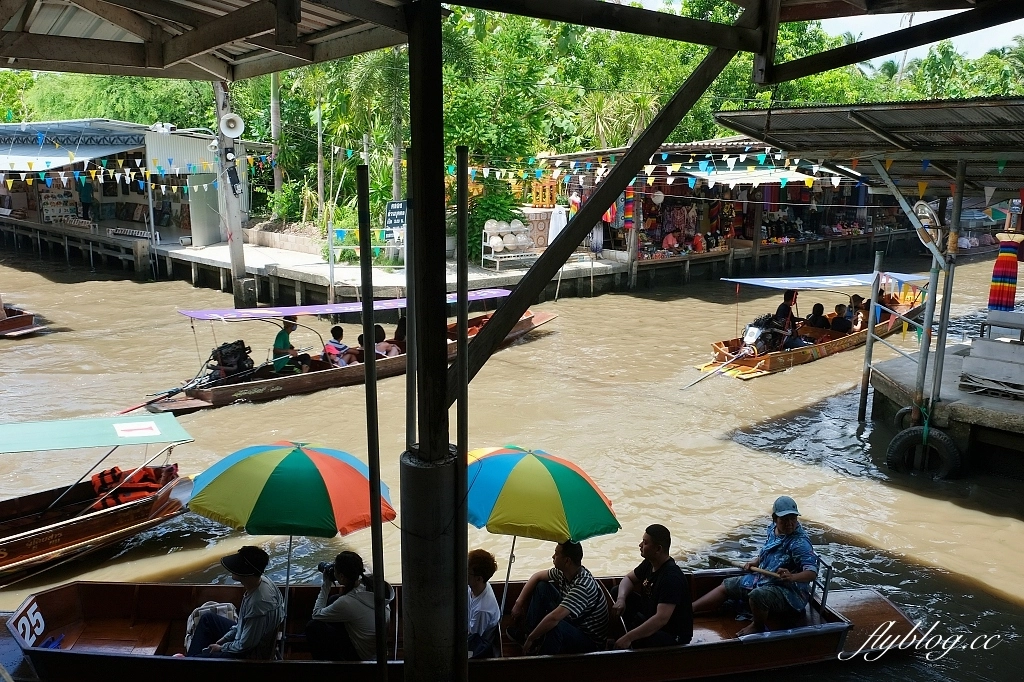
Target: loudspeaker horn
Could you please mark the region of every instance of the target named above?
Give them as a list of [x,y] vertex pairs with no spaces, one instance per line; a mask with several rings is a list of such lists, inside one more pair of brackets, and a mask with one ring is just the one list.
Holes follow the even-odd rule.
[[243,133],[245,128],[245,123],[241,117],[234,113],[230,113],[224,115],[220,120],[220,132],[227,137],[232,139],[240,137]]

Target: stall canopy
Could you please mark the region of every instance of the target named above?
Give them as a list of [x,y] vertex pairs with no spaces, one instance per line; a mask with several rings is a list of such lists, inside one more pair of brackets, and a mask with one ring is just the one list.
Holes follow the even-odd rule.
[[0,454],[99,447],[114,447],[141,444],[155,444],[188,442],[194,440],[171,414],[154,414],[145,416],[128,416],[0,424]]
[[31,173],[58,169],[62,167],[90,161],[97,158],[112,156],[142,148],[145,144],[79,145],[70,147],[71,155],[68,154],[64,147],[55,148],[53,144],[40,145],[21,143],[15,143],[0,147],[0,172],[16,171]]
[[[724,281],[783,290],[823,290],[841,288],[864,287],[871,287],[874,277],[872,273],[859,274],[829,275],[810,277],[755,278],[723,278]],[[927,275],[912,274],[893,272],[880,273],[892,281],[901,282],[913,282],[927,280]]]
[[969,100],[944,100],[871,103],[716,112],[716,120],[723,125],[763,143],[783,150],[789,155],[812,161],[831,171],[876,187],[884,184],[870,161],[876,160],[883,164],[891,177],[897,179],[905,195],[949,197],[958,160],[967,160],[966,193],[991,203],[1018,196],[1024,184],[1024,98],[981,98]]

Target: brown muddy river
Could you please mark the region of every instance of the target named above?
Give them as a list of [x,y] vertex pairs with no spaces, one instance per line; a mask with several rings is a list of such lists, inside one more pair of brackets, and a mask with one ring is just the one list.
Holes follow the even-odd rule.
[[[954,650],[939,661],[890,657],[880,664],[837,663],[786,673],[787,679],[894,680],[1020,680],[1023,667],[1024,482],[980,476],[940,483],[892,474],[884,467],[884,450],[892,433],[887,425],[855,422],[862,353],[857,350],[749,383],[717,375],[684,392],[714,340],[733,337],[746,322],[777,307],[779,293],[745,286],[737,298],[733,285],[708,281],[681,287],[545,303],[542,308],[560,315],[532,337],[494,356],[470,386],[470,447],[515,443],[571,459],[586,469],[613,501],[622,531],[586,542],[585,564],[597,574],[621,574],[639,562],[637,543],[646,524],[662,522],[673,532],[673,554],[689,567],[705,567],[709,553],[756,554],[774,497],[783,493],[796,498],[817,551],[835,564],[838,586],[873,585],[922,623],[944,634],[1000,635],[1000,645],[989,651]],[[274,330],[264,323],[190,325],[177,308],[230,307],[231,296],[181,282],[142,283],[5,251],[0,252],[0,288],[5,300],[39,312],[55,332],[29,339],[0,342],[0,422],[108,415],[189,379],[216,344],[244,337],[258,363],[272,344]],[[236,405],[179,418],[196,440],[173,452],[182,472],[193,475],[242,446],[283,440],[313,441],[366,458],[362,387],[348,387],[257,405]],[[260,542],[272,553],[272,578],[283,582],[287,538],[250,537],[189,513],[122,546],[0,592],[0,609],[13,609],[28,592],[71,579],[120,580],[224,581],[217,558],[245,543]],[[8,498],[73,482],[99,457],[95,450],[0,457],[0,495]],[[404,377],[380,382],[382,470],[401,519],[398,458],[404,443]],[[370,556],[370,533],[365,531],[334,540],[296,539],[292,580],[318,582],[315,565],[346,547]],[[970,316],[986,306],[991,260],[958,267],[953,316]],[[549,564],[551,544],[520,539],[512,574],[520,579]],[[470,528],[470,547],[482,546],[499,556],[499,576],[507,566],[510,539]],[[392,524],[384,528],[386,576],[400,581],[400,532]],[[842,297],[805,291],[799,299],[804,314],[819,299],[830,310]],[[140,465],[148,455],[140,450],[121,453],[120,466]],[[320,343],[314,334],[301,328],[292,336],[296,347]],[[921,271],[927,260],[887,263],[894,270]],[[894,342],[912,348],[913,334]],[[314,323],[326,336],[329,323]]]

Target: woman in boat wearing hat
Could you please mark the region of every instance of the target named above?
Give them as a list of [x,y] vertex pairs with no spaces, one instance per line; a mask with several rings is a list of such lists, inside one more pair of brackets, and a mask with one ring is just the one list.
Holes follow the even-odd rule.
[[239,610],[238,623],[212,612],[204,613],[198,623],[186,656],[193,657],[271,658],[278,628],[285,616],[284,602],[280,591],[264,573],[269,561],[268,554],[256,546],[243,546],[234,554],[221,558],[221,564],[246,588]]

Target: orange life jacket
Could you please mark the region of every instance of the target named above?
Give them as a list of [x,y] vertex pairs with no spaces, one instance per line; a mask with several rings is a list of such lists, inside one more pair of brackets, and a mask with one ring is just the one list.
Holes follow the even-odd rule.
[[96,510],[104,509],[152,495],[177,476],[177,464],[154,467],[142,467],[130,477],[116,466],[92,476],[91,480],[94,491],[99,500],[90,509]]

